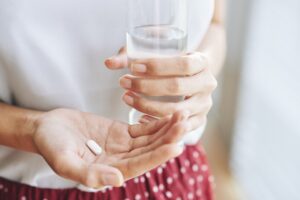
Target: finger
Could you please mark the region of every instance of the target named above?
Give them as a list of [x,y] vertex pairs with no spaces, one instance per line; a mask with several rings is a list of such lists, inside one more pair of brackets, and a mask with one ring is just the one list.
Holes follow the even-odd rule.
[[195,115],[189,118],[189,120],[188,120],[190,124],[189,128],[188,132],[189,130],[189,132],[194,130],[200,127],[205,126],[207,122],[207,118],[206,115],[200,114],[196,115]]
[[139,119],[144,122],[149,122],[147,123],[154,121],[158,119],[152,116],[146,115],[144,115]]
[[134,92],[143,94],[149,96],[187,96],[195,94],[200,92],[203,93],[207,93],[212,91],[216,88],[217,84],[216,80],[211,73],[207,70],[203,70],[202,72],[193,76],[183,77],[152,77],[125,75],[120,80],[120,85],[124,88],[130,90]]
[[208,66],[208,62],[205,55],[198,52],[193,53],[179,56],[175,56],[155,58],[145,59],[137,59],[131,62],[130,68],[133,74],[141,74],[153,76],[178,76],[193,75],[201,72],[204,68]]
[[111,57],[106,59],[105,61],[105,65],[110,69],[120,69],[124,68],[128,66],[128,61],[127,57],[126,50],[125,48],[121,48],[117,55]]
[[150,122],[150,121],[144,118],[140,118],[138,122],[142,124],[146,124]]
[[128,131],[130,135],[130,136],[134,138],[151,134],[155,133],[158,130],[168,122],[170,117],[165,117],[165,118],[152,122],[144,124],[140,124],[130,125],[129,124]]
[[108,166],[100,164],[88,164],[80,157],[76,153],[70,152],[66,152],[68,153],[63,153],[59,155],[53,165],[53,167],[56,173],[61,176],[72,180],[80,183],[89,187],[96,188],[104,187],[108,185],[115,186],[121,186],[124,181],[123,176],[119,170],[113,167]]
[[[159,140],[160,137],[164,136],[167,138],[172,137],[175,141],[177,137],[177,135],[180,135],[182,131],[179,131],[182,129],[177,129],[181,127],[180,126],[176,128],[176,123],[178,123],[185,120],[189,117],[189,113],[186,111],[182,111],[175,113],[169,121],[164,126],[157,130],[155,134],[139,137],[133,139],[132,142],[132,146],[131,151],[132,151],[141,147],[144,147],[148,145],[154,141]],[[174,130],[168,131],[172,126],[175,126]]]
[[128,158],[116,164],[116,166],[124,175],[125,179],[128,179],[141,175],[146,172],[164,163],[172,158],[173,158],[181,154],[183,150],[183,147],[181,147],[176,144],[168,144],[160,147],[150,152],[145,153],[131,158]]
[[155,137],[150,138],[147,144],[145,144],[139,148],[137,148],[131,151],[126,157],[133,157],[137,155],[140,155],[144,153],[152,151],[160,146],[167,144],[178,143],[188,131],[186,130],[191,130],[190,125],[188,121],[181,121],[183,122],[179,122],[174,125],[170,127],[167,127],[167,129],[156,135],[156,139]]
[[[182,101],[178,102],[164,102],[151,100],[137,95],[131,92],[126,92],[123,97],[124,102],[130,106],[141,112],[151,116],[160,117],[167,116],[179,110],[189,110],[192,116],[193,115],[199,113],[201,113],[208,112],[212,106],[212,100],[211,95],[204,94],[200,93],[193,96]],[[129,102],[128,99],[132,99]],[[146,118],[149,119],[149,117]]]
[[134,138],[136,137],[154,134],[157,131],[169,121],[172,121],[172,123],[175,123],[185,117],[186,113],[185,111],[178,111],[171,116],[167,116],[159,120],[153,121],[147,124],[141,124],[129,125],[128,130],[129,134]]
[[143,123],[144,124],[152,122],[157,120],[159,119],[152,116],[147,115],[143,115],[141,118],[140,116],[139,123]]

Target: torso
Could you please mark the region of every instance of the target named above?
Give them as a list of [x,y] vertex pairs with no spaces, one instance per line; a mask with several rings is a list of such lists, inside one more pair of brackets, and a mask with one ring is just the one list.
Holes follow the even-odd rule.
[[[65,0],[59,1],[45,1],[30,0],[26,1],[5,1],[0,3],[0,98],[8,103],[14,103],[19,106],[40,110],[49,110],[59,107],[66,107],[94,113],[120,120],[127,121],[129,108],[121,100],[122,89],[118,86],[118,79],[125,71],[113,72],[106,69],[103,64],[104,60],[117,52],[120,47],[124,46],[127,26],[127,1],[116,0],[104,1],[95,0],[86,2]],[[77,184],[59,177],[51,170],[43,159],[39,156],[0,146],[0,176],[32,185],[42,187],[72,187]],[[214,0],[191,0],[189,40],[189,50],[195,48],[202,39],[209,25],[212,16],[214,4]]]

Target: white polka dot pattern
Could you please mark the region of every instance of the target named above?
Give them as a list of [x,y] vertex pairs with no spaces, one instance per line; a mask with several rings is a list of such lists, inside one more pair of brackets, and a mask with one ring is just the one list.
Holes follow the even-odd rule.
[[147,199],[149,197],[149,193],[146,191],[144,194],[144,195]]
[[187,160],[186,159],[184,163],[186,167],[189,167],[190,166],[190,162]]
[[188,182],[190,185],[194,185],[195,184],[195,180],[192,178],[190,178]]
[[204,176],[200,175],[197,177],[197,181],[200,182],[202,182],[204,178],[202,177]]
[[150,178],[151,176],[152,175],[148,172],[145,174],[147,178]]
[[192,167],[192,170],[195,172],[197,172],[199,169],[198,165],[194,164]]
[[157,186],[153,186],[153,192],[156,193],[158,192],[158,187]]
[[172,193],[169,191],[168,191],[164,194],[166,194],[166,197],[171,198],[173,197]]
[[186,171],[185,167],[181,167],[180,170],[180,171],[183,175]]
[[201,166],[201,170],[205,172],[206,171],[208,170],[208,166],[204,164],[204,165]]
[[187,199],[194,199],[194,197],[193,193],[188,193],[187,197],[189,198]]
[[211,174],[208,179],[209,182],[212,183],[214,182],[214,178]]
[[139,178],[137,177],[135,178],[134,179],[134,183],[139,183]]
[[199,157],[199,153],[195,151],[194,153],[193,151],[193,156],[194,158],[198,158]]
[[196,189],[196,194],[198,197],[202,196],[202,192],[199,188],[197,191]]
[[159,184],[159,188],[162,192],[165,188],[163,184]]
[[141,200],[141,195],[140,194],[136,194],[135,196],[135,200]]
[[167,179],[167,183],[170,184],[174,183],[173,182],[173,178],[169,177]]
[[162,167],[158,167],[157,169],[157,173],[160,174],[162,174],[163,170]]
[[[170,160],[167,164],[163,164],[155,169],[140,176],[132,179],[123,184],[121,188],[106,187],[106,188],[97,193],[96,194],[100,197],[88,199],[102,199],[106,200],[110,199],[131,200],[165,199],[183,200],[211,200],[211,196],[212,187],[214,184],[214,177],[209,174],[208,165],[203,161],[201,152],[195,151],[189,151],[189,155]],[[2,182],[0,177],[0,196],[6,193],[9,194],[8,188],[11,187]],[[17,200],[32,200],[22,193],[23,196],[20,195]],[[40,197],[39,199],[46,200],[50,200],[54,199],[47,196],[47,198]],[[122,192],[117,198],[113,198],[115,194]],[[191,149],[188,146],[186,150]],[[123,199],[119,199],[121,195]],[[92,196],[95,193],[91,193]],[[210,197],[207,197],[208,193]]]

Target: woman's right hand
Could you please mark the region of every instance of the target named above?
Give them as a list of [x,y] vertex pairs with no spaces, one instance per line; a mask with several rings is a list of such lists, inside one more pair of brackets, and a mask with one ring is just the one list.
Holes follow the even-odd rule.
[[[89,187],[100,188],[107,185],[116,186],[121,186],[124,181],[142,174],[178,155],[182,152],[182,148],[177,144],[188,129],[189,124],[187,122],[188,113],[184,112],[178,112],[169,117],[167,117],[144,124],[130,125],[91,114],[67,109],[58,109],[41,115],[36,122],[36,129],[33,135],[36,148],[55,172],[61,176],[78,182]],[[102,147],[103,151],[99,156],[95,156],[86,145],[86,141],[91,139],[95,141]]]

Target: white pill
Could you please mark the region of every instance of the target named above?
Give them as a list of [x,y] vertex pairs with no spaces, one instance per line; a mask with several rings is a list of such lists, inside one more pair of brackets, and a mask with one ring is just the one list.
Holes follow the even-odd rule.
[[86,143],[87,147],[96,155],[100,155],[102,152],[102,148],[93,140],[88,140]]

